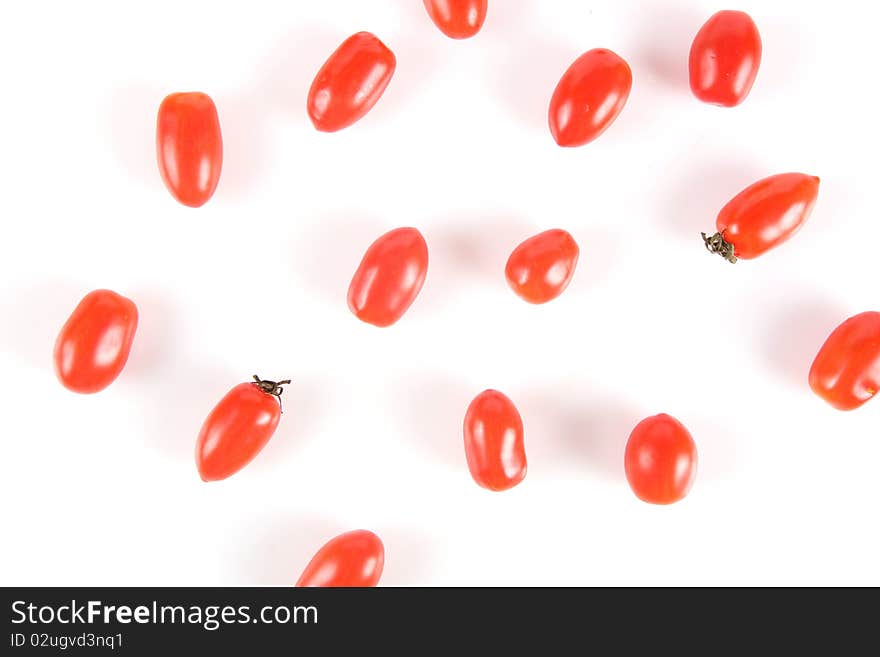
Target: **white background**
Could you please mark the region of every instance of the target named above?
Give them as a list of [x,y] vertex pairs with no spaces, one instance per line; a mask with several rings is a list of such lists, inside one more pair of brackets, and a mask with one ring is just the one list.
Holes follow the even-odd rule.
[[[740,1],[762,30],[765,59],[747,103],[731,110],[701,104],[688,92],[687,57],[692,37],[720,4],[702,0],[600,1],[493,0],[483,32],[467,42],[449,41],[430,22],[419,0],[223,3],[156,1],[148,3],[17,2],[5,4],[0,19],[4,96],[0,111],[1,245],[0,398],[2,402],[2,584],[187,585],[292,584],[319,545],[341,531],[368,527],[386,543],[385,585],[880,584],[877,465],[880,460],[880,401],[848,414],[835,411],[810,392],[805,375],[824,337],[847,316],[878,307],[877,208],[876,12],[867,2]],[[822,177],[815,214],[792,241],[758,260],[731,265],[705,251],[699,236],[728,198],[762,176],[794,169]],[[69,393],[54,378],[51,353],[58,330],[84,293],[105,286],[134,299],[142,316],[129,364],[114,385],[93,397]],[[215,198],[198,211],[181,206],[165,191],[154,160],[155,114],[166,93],[193,90],[208,92],[218,105],[226,153]],[[252,375],[292,379],[277,435],[251,465],[225,482],[203,484],[193,462],[194,443],[204,417],[227,390]],[[361,29],[373,31],[397,54],[398,68],[385,94],[364,121],[335,135],[316,132],[305,114],[306,93],[316,70],[345,37]],[[631,62],[634,90],[620,118],[598,141],[579,149],[557,148],[546,125],[547,103],[563,70],[590,47],[610,47]],[[429,243],[431,264],[421,296],[397,326],[378,330],[353,318],[345,303],[348,282],[368,244],[384,231],[404,224],[419,227]],[[624,442],[638,420],[665,411],[688,425],[698,445],[701,466],[689,497],[671,507],[638,502],[622,476]],[[491,386],[513,398],[524,419],[530,473],[510,492],[490,493],[470,480],[462,448],[461,423],[470,398]],[[529,306],[507,289],[502,270],[509,252],[524,238],[552,226],[568,229],[581,245],[581,262],[567,293],[544,307]]]

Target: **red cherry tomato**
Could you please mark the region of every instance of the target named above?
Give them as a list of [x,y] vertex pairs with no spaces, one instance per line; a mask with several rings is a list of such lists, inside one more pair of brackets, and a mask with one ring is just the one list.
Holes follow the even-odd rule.
[[315,128],[324,132],[334,132],[349,126],[363,117],[378,101],[390,81],[396,66],[395,56],[376,36],[368,32],[359,32],[346,39],[328,59],[316,75],[308,94],[307,109]]
[[424,4],[431,19],[440,30],[447,36],[454,39],[465,39],[473,36],[481,29],[486,17],[488,0],[424,0]]
[[157,126],[157,159],[162,178],[169,191],[182,204],[192,207],[199,207],[208,201],[214,193],[219,181],[223,157],[221,130],[216,108],[211,98],[203,92],[173,93],[164,99],[159,108]]
[[524,479],[527,469],[527,463],[524,445],[524,433],[522,420],[513,402],[503,394],[494,390],[486,390],[478,395],[468,407],[464,421],[464,441],[467,463],[473,479],[481,486],[493,491],[503,491],[514,487]]
[[385,327],[397,322],[414,301],[422,287],[426,276],[428,264],[428,252],[426,243],[420,232],[414,228],[398,228],[379,237],[367,250],[350,284],[347,297],[349,308],[362,321],[381,327]]
[[865,312],[848,319],[834,330],[826,340],[814,360],[809,373],[809,382],[813,391],[838,410],[853,410],[872,398],[880,388],[880,312]]
[[299,587],[375,587],[379,582],[384,566],[384,547],[381,540],[374,533],[364,530],[355,530],[340,535],[332,539],[323,546],[310,561],[296,584]]
[[554,139],[560,146],[571,147],[584,145],[600,136],[620,114],[628,98],[632,84],[632,75],[628,63],[608,49],[594,49],[583,54],[569,67],[560,80],[552,96],[549,109],[549,126]]
[[283,391],[282,386],[291,381],[262,381],[255,376],[255,382],[241,383],[230,390],[215,407],[204,422],[197,441],[196,452],[196,462],[201,478],[205,481],[222,480],[237,472],[250,462],[266,445],[276,430],[281,415],[280,398]]
[[127,362],[138,323],[138,312],[134,302],[110,290],[97,290],[85,295],[64,325],[55,343],[54,360],[56,374],[63,385],[72,391],[80,393],[94,393],[104,389],[118,377]]
[[809,216],[818,197],[819,178],[799,173],[787,173],[772,176],[759,181],[746,188],[724,206],[716,219],[717,233],[710,237],[702,235],[707,248],[714,253],[718,253],[731,262],[736,262],[737,258],[752,259],[779,245],[787,240],[799,229]]
[[695,444],[689,432],[677,419],[665,414],[660,414],[645,419],[636,426],[629,437],[625,451],[625,473],[630,486],[637,497],[646,502],[657,504],[670,504],[680,500],[686,496],[696,476],[697,452]]
[[762,43],[757,27],[749,15],[743,12],[726,10],[714,14],[703,26],[694,39],[689,56],[690,85],[693,93],[700,101],[727,107],[737,106],[747,97],[757,76],[762,56]]
[[556,298],[566,289],[572,278],[579,256],[579,250],[577,244],[569,233],[559,228],[543,232],[524,241],[512,253],[508,260],[505,273],[509,284],[516,294],[529,303],[542,304]]

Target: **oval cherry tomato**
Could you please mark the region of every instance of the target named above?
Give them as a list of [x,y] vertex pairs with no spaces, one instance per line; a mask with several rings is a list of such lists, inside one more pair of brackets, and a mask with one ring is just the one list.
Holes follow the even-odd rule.
[[230,390],[215,407],[204,422],[197,441],[196,452],[196,462],[201,478],[205,481],[222,480],[237,472],[250,462],[266,445],[276,430],[281,414],[280,397],[283,391],[282,386],[291,381],[263,381],[254,375],[255,382],[241,383]]
[[529,303],[542,304],[556,298],[566,289],[572,278],[579,256],[579,250],[577,244],[569,233],[559,228],[543,232],[524,241],[512,253],[508,260],[505,273],[509,284],[516,294]]
[[77,306],[61,330],[54,347],[54,363],[57,376],[64,386],[75,392],[88,394],[103,390],[118,377],[127,362],[138,323],[138,310],[132,301],[114,292],[107,290],[96,290],[86,295]]
[[488,0],[424,0],[424,4],[431,19],[440,30],[447,36],[454,39],[465,39],[473,36],[481,29],[486,17]]
[[320,131],[333,132],[345,128],[362,118],[378,101],[390,81],[396,66],[395,56],[376,36],[368,32],[359,32],[346,39],[328,59],[316,75],[308,94],[307,109],[314,126]]
[[207,94],[196,92],[170,94],[164,99],[159,108],[157,126],[157,158],[161,176],[167,188],[180,203],[192,207],[199,207],[208,201],[214,193],[219,181],[222,166],[223,154],[221,130],[217,111],[213,101]]
[[378,583],[384,567],[384,546],[378,536],[368,530],[355,530],[340,535],[327,542],[315,555],[306,567],[295,586],[301,587],[375,587]]
[[772,176],[761,180],[746,188],[724,206],[716,219],[717,233],[710,237],[702,235],[709,252],[718,253],[731,262],[736,262],[737,258],[752,259],[788,240],[802,225],[810,215],[818,195],[819,178],[800,173],[787,173]]
[[549,111],[549,123],[551,132],[555,140],[560,146],[571,147],[584,145],[600,136],[620,114],[628,98],[632,84],[632,75],[628,63],[609,49],[594,49],[583,54],[569,67],[560,80],[551,99]]
[[757,75],[762,55],[762,43],[757,27],[749,15],[743,12],[725,10],[714,14],[703,26],[695,37],[690,51],[689,62],[690,85],[693,93],[700,101],[727,107],[737,106],[748,96]]
[[349,287],[347,300],[350,309],[362,321],[381,327],[385,327],[397,322],[414,301],[422,287],[426,276],[428,264],[428,252],[426,243],[420,232],[414,228],[398,228],[381,236],[369,247],[353,277]]
[[657,504],[669,504],[679,501],[687,495],[696,476],[697,452],[695,444],[689,432],[677,419],[665,414],[660,414],[645,419],[636,426],[629,437],[625,451],[625,473],[630,486],[637,497],[646,502]]
[[838,410],[854,410],[873,397],[880,388],[880,312],[865,312],[848,319],[834,330],[826,340],[814,360],[809,373],[809,382],[813,391]]
[[524,445],[524,433],[522,420],[513,402],[503,394],[494,390],[486,390],[478,395],[468,407],[464,421],[464,441],[467,463],[473,479],[481,486],[493,491],[503,491],[518,485],[526,477],[527,463]]

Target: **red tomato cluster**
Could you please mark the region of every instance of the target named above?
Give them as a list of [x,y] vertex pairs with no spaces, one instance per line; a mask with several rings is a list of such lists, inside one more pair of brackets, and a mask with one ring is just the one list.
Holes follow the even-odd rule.
[[[702,235],[706,248],[731,262],[755,258],[787,241],[805,223],[817,201],[819,178],[801,173],[783,173],[755,182],[721,207],[713,236]],[[131,300],[107,290],[95,290],[82,299],[60,331],[54,350],[55,369],[62,384],[77,393],[95,393],[105,388],[120,375],[129,356],[138,322],[138,310]],[[172,196],[185,206],[200,207],[212,197],[220,182],[223,154],[220,120],[213,100],[205,93],[171,93],[159,105],[156,138],[159,173]],[[203,481],[223,480],[239,471],[258,455],[275,433],[282,415],[281,394],[289,382],[256,378],[234,386],[209,413],[196,440],[196,466]],[[316,73],[306,100],[307,113],[317,131],[334,132],[351,127],[374,108],[390,83],[396,68],[396,56],[379,38],[368,32],[359,32],[342,41]],[[625,107],[633,85],[632,69],[620,55],[599,47],[583,53],[564,71],[549,101],[548,122],[552,137],[560,147],[582,147],[606,132]],[[404,227],[382,234],[368,247],[351,280],[346,302],[360,321],[386,328],[401,320],[425,284],[429,260],[427,241],[416,228]],[[720,11],[706,22],[693,40],[688,63],[691,91],[702,102],[728,107],[741,104],[753,88],[762,58],[762,43],[756,24],[742,11]],[[621,451],[623,471],[636,498],[654,504],[671,504],[685,497],[695,481],[698,449],[689,431],[677,419],[662,413],[638,422]],[[506,491],[523,482],[527,471],[523,418],[510,398],[493,389],[477,394],[463,415],[464,460],[476,484],[491,491]],[[852,317],[836,328],[821,348],[809,372],[809,387],[835,408],[849,411],[862,405],[880,389],[880,312],[868,312]],[[560,296],[572,281],[581,251],[571,233],[555,228],[527,238],[512,250],[503,272],[514,293],[530,304],[544,304]],[[384,545],[374,533],[360,529],[334,537],[316,553],[297,582],[298,586],[376,586],[384,568]],[[428,15],[444,35],[457,40],[474,37],[487,18],[487,0],[423,0]]]

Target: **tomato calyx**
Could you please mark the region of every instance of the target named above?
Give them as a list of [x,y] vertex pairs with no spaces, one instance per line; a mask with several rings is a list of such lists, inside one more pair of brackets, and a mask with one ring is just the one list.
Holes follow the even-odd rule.
[[284,390],[283,385],[291,384],[291,380],[284,380],[276,382],[269,380],[263,380],[256,375],[252,375],[255,382],[254,385],[258,386],[262,392],[274,396],[278,399],[279,406],[281,409],[281,396]]
[[702,238],[707,249],[711,253],[715,253],[719,255],[729,262],[733,264],[737,263],[737,258],[734,254],[734,245],[724,240],[724,232],[717,232],[710,237],[705,233],[701,233]]

